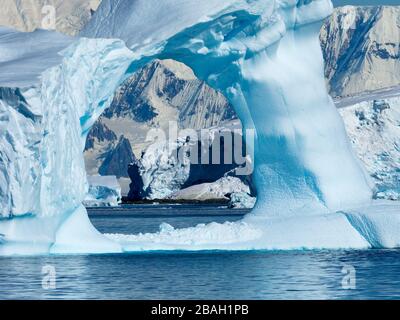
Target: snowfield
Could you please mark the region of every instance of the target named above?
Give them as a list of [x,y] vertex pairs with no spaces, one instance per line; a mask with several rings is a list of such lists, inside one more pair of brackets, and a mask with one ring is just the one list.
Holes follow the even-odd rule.
[[372,178],[375,186],[374,197],[379,199],[396,200],[400,200],[400,125],[400,96],[379,99],[361,102],[349,107],[343,108],[339,110],[344,120],[348,134],[358,155],[359,158],[363,163],[367,171]]

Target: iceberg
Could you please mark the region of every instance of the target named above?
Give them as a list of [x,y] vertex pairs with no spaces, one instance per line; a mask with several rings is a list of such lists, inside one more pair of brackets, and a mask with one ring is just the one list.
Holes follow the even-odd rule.
[[88,176],[89,190],[87,195],[83,203],[87,207],[115,207],[119,205],[122,200],[121,187],[119,184],[116,176]]
[[[41,72],[39,84],[22,91],[23,101],[16,105],[2,99],[0,118],[1,125],[22,129],[1,132],[2,145],[0,167],[0,202],[7,205],[0,222],[0,233],[4,235],[0,254],[31,253],[88,253],[151,250],[243,250],[395,247],[400,245],[400,221],[399,206],[372,202],[371,184],[365,171],[354,155],[342,121],[326,89],[323,73],[323,61],[318,36],[322,22],[332,11],[331,0],[211,0],[199,2],[195,0],[147,0],[127,1],[105,0],[80,38],[61,51],[61,63]],[[174,59],[191,67],[197,76],[225,95],[234,107],[245,129],[254,129],[255,179],[258,197],[254,210],[241,222],[220,224],[215,223],[184,229],[177,229],[163,226],[159,233],[142,235],[102,235],[93,228],[82,205],[87,189],[86,175],[83,158],[86,137],[92,125],[110,103],[117,87],[135,71],[153,59]],[[28,197],[25,205],[17,206],[24,197]]]
[[[113,93],[123,77],[133,58],[133,54],[121,40],[95,40],[81,39],[66,43],[56,64],[37,74],[37,65],[47,65],[42,60],[51,61],[58,51],[49,51],[43,55],[36,55],[34,49],[43,47],[43,41],[39,41],[29,48],[33,51],[20,59],[19,63],[27,70],[23,78],[17,72],[14,86],[18,85],[22,89],[6,89],[7,83],[0,83],[3,87],[0,106],[1,141],[0,160],[0,198],[1,208],[0,233],[4,235],[4,245],[0,246],[0,254],[34,254],[54,252],[54,248],[62,248],[62,252],[67,252],[66,230],[73,230],[70,249],[72,253],[79,252],[121,252],[120,246],[108,240],[92,227],[82,203],[88,190],[88,186],[83,156],[86,138],[90,128],[104,110],[111,102]],[[18,32],[14,38],[17,42],[21,41]],[[32,64],[34,72],[30,73],[29,68]],[[12,33],[7,39],[12,41]]]
[[[323,20],[331,14],[333,8],[330,0],[252,1],[212,0],[199,4],[189,0],[183,1],[167,0],[161,5],[148,1],[123,2],[115,3],[110,0],[103,2],[94,18],[83,32],[84,36],[122,38],[138,56],[138,60],[131,65],[130,69],[154,59],[173,59],[187,64],[201,80],[223,93],[234,107],[245,129],[256,129],[255,181],[259,194],[254,214],[281,216],[334,212],[343,208],[362,205],[373,197],[369,181],[360,165],[356,160],[345,132],[344,125],[326,89],[324,78],[324,64],[318,36]],[[165,10],[170,13],[167,18],[160,18]],[[112,29],[106,22],[119,26]],[[141,25],[145,16],[146,26]],[[129,30],[141,30],[134,33]]]
[[246,200],[243,195],[250,197],[250,188],[243,181],[238,178],[227,175],[221,178],[214,182],[210,183],[206,183],[194,185],[187,188],[182,189],[172,194],[168,199],[181,200],[213,201],[225,201],[232,200],[234,196],[235,200],[231,203],[240,206],[241,200]]

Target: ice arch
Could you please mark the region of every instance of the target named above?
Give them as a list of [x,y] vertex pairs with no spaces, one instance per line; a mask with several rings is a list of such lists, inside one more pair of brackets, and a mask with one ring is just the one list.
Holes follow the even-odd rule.
[[[259,195],[255,211],[257,215],[282,216],[319,214],[365,204],[372,198],[371,191],[364,173],[354,157],[341,119],[325,87],[322,56],[318,35],[324,18],[330,15],[332,8],[331,0],[210,0],[201,2],[194,0],[168,0],[161,3],[148,0],[124,2],[117,6],[113,1],[105,1],[94,19],[82,34],[99,37],[117,37],[123,39],[140,57],[131,66],[131,71],[153,58],[170,58],[181,61],[191,67],[197,76],[225,94],[235,108],[245,128],[255,128],[257,139],[255,154],[255,179]],[[125,21],[115,29],[103,21],[117,21]],[[163,12],[169,12],[168,17],[162,17]]]
[[[150,0],[124,1],[104,0],[94,19],[82,35],[100,38],[119,38],[125,41],[80,39],[64,51],[62,63],[42,73],[39,87],[22,90],[23,100],[18,106],[0,104],[0,121],[9,127],[9,132],[0,136],[7,149],[3,151],[0,165],[1,197],[8,209],[0,222],[0,254],[37,253],[119,252],[124,250],[227,249],[361,248],[378,245],[394,247],[400,244],[400,239],[392,231],[388,237],[383,231],[400,225],[393,207],[383,220],[358,211],[337,212],[370,203],[371,194],[367,181],[350,148],[343,126],[324,85],[322,56],[318,40],[319,28],[323,19],[330,14],[332,7],[330,0],[209,0],[200,2],[196,0]],[[81,203],[86,189],[82,151],[87,132],[96,119],[108,105],[115,89],[127,76],[153,58],[173,58],[189,65],[199,77],[226,95],[235,107],[245,127],[256,129],[257,141],[255,148],[256,183],[260,197],[254,213],[243,222],[223,225],[215,224],[180,230],[165,228],[158,234],[132,236],[110,235],[104,237],[93,228]],[[29,141],[32,131],[40,135],[37,141]],[[18,206],[22,201],[22,195],[27,195],[27,204]],[[15,157],[16,150],[25,152],[23,157]],[[26,104],[35,112],[26,112]],[[32,164],[32,159],[40,162],[38,166]],[[36,111],[40,120],[35,118]]]

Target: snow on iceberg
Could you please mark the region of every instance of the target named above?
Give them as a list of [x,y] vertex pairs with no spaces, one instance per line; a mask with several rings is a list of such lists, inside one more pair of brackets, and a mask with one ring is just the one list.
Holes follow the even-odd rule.
[[[112,235],[113,240],[120,239],[123,247],[130,250],[179,249],[199,250],[204,249],[288,249],[311,248],[366,248],[378,245],[362,235],[347,214],[339,212],[348,208],[371,206],[378,220],[385,215],[386,205],[378,208],[372,205],[371,181],[354,154],[342,121],[326,89],[323,74],[323,60],[318,36],[322,20],[331,13],[332,5],[329,0],[299,1],[211,1],[196,4],[197,11],[187,9],[194,1],[182,1],[166,20],[161,21],[159,12],[177,2],[170,0],[157,7],[148,1],[112,3],[106,0],[83,34],[89,36],[122,38],[139,56],[139,60],[131,65],[131,69],[154,58],[170,58],[183,62],[193,69],[196,75],[214,88],[222,91],[235,108],[246,129],[256,128],[255,161],[255,178],[258,194],[256,208],[242,223],[254,232],[249,232],[256,238],[250,241],[247,232],[236,232],[236,241],[226,244],[207,233],[208,228],[228,237],[236,226],[231,224],[201,226],[192,229],[172,230],[155,234],[132,236]],[[109,28],[103,21],[125,21],[119,28]],[[150,23],[140,29],[140,16]],[[389,245],[400,245],[397,236]],[[397,230],[400,225],[394,218]],[[140,30],[137,34],[128,31]]]
[[[214,88],[222,91],[234,107],[245,129],[256,128],[257,142],[255,148],[255,183],[260,191],[254,214],[274,216],[286,216],[336,211],[345,207],[358,206],[371,199],[371,190],[365,174],[356,160],[345,132],[343,123],[327,91],[324,80],[323,59],[318,36],[323,21],[333,10],[331,0],[291,1],[257,0],[252,2],[241,0],[212,0],[199,3],[193,0],[180,1],[168,0],[160,4],[156,1],[117,2],[106,0],[101,5],[94,18],[83,32],[85,36],[122,38],[139,57],[131,66],[132,70],[154,58],[178,60],[191,67],[196,75]],[[163,10],[171,13],[164,18]],[[113,24],[113,28],[103,21]],[[142,21],[147,21],[144,27]]]
[[87,207],[114,207],[120,204],[122,199],[121,188],[116,177],[117,176],[88,176],[89,190],[83,203]]
[[[365,248],[379,246],[400,246],[400,217],[398,207],[370,205],[372,194],[368,179],[353,153],[340,117],[326,89],[323,74],[323,61],[318,36],[322,20],[332,12],[331,0],[252,0],[212,0],[199,2],[195,0],[146,0],[128,1],[104,0],[91,24],[84,32],[85,36],[119,38],[127,43],[132,52],[120,40],[79,40],[64,50],[62,64],[42,72],[40,84],[29,96],[29,104],[34,105],[42,119],[38,127],[26,125],[29,130],[39,130],[39,139],[32,145],[23,133],[14,131],[12,136],[2,133],[8,147],[2,152],[0,200],[24,217],[17,219],[8,211],[2,213],[4,220],[0,221],[0,233],[4,235],[5,245],[0,246],[0,254],[19,253],[42,253],[113,252],[139,250],[270,249],[325,248]],[[101,235],[93,228],[81,203],[87,190],[86,176],[82,154],[87,133],[97,118],[110,103],[115,89],[128,76],[149,61],[158,58],[179,60],[192,68],[197,76],[225,95],[235,108],[245,129],[256,129],[255,162],[255,180],[259,198],[253,213],[238,223],[212,224],[177,230],[164,226],[158,234],[136,235]],[[22,127],[31,121],[25,109],[3,103],[0,120],[7,125],[12,118]],[[39,166],[31,172],[21,171],[32,176],[26,185],[20,184],[18,162],[28,167]],[[13,201],[21,197],[24,191],[29,197],[23,211],[16,211]],[[15,162],[17,148],[27,151],[24,157]],[[10,117],[17,110],[18,117]],[[11,180],[9,173],[16,174]]]
[[19,32],[6,27],[0,27],[0,62],[1,66],[0,81],[2,87],[14,87],[24,88],[40,82],[40,75],[47,69],[61,63],[63,57],[57,53],[64,49],[74,42],[74,38],[63,35],[59,33],[43,30],[37,30],[29,33]]
[[[4,235],[5,245],[0,246],[0,254],[19,253],[52,253],[60,240],[63,245],[62,252],[68,252],[67,232],[59,233],[63,230],[74,230],[74,234],[71,238],[71,252],[119,252],[121,247],[105,238],[92,227],[82,204],[88,189],[83,154],[87,133],[100,114],[109,106],[114,93],[133,58],[133,53],[119,40],[93,40],[83,39],[76,41],[62,52],[61,63],[52,67],[42,73],[38,84],[36,74],[29,79],[32,86],[26,89],[11,91],[3,90],[0,106],[0,121],[2,129],[0,137],[2,147],[0,153],[0,202],[2,207],[0,226],[0,233]],[[19,62],[29,69],[32,63],[36,66],[45,56],[29,55]],[[22,87],[28,83],[25,77],[21,83]],[[73,226],[74,221],[80,225]],[[20,41],[18,35],[15,41]],[[95,243],[89,240],[96,239]]]

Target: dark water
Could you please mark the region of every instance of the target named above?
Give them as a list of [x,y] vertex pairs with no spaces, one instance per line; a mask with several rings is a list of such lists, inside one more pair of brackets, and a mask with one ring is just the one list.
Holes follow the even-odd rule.
[[[20,257],[0,258],[0,299],[205,299],[400,299],[400,251],[392,250],[370,250],[368,251],[305,251],[283,252],[187,253],[161,253],[111,255]],[[103,210],[92,211],[91,220],[102,232],[118,232],[129,233],[157,231],[160,222],[166,222],[176,227],[184,227],[206,222],[216,221],[220,222],[238,220],[245,211],[235,211],[235,216],[228,216],[232,211],[210,207],[194,208],[190,206],[170,207],[166,206],[144,207],[135,209],[111,210],[115,215],[111,217]],[[43,273],[50,267],[55,273],[55,281],[56,289],[49,288]]]

